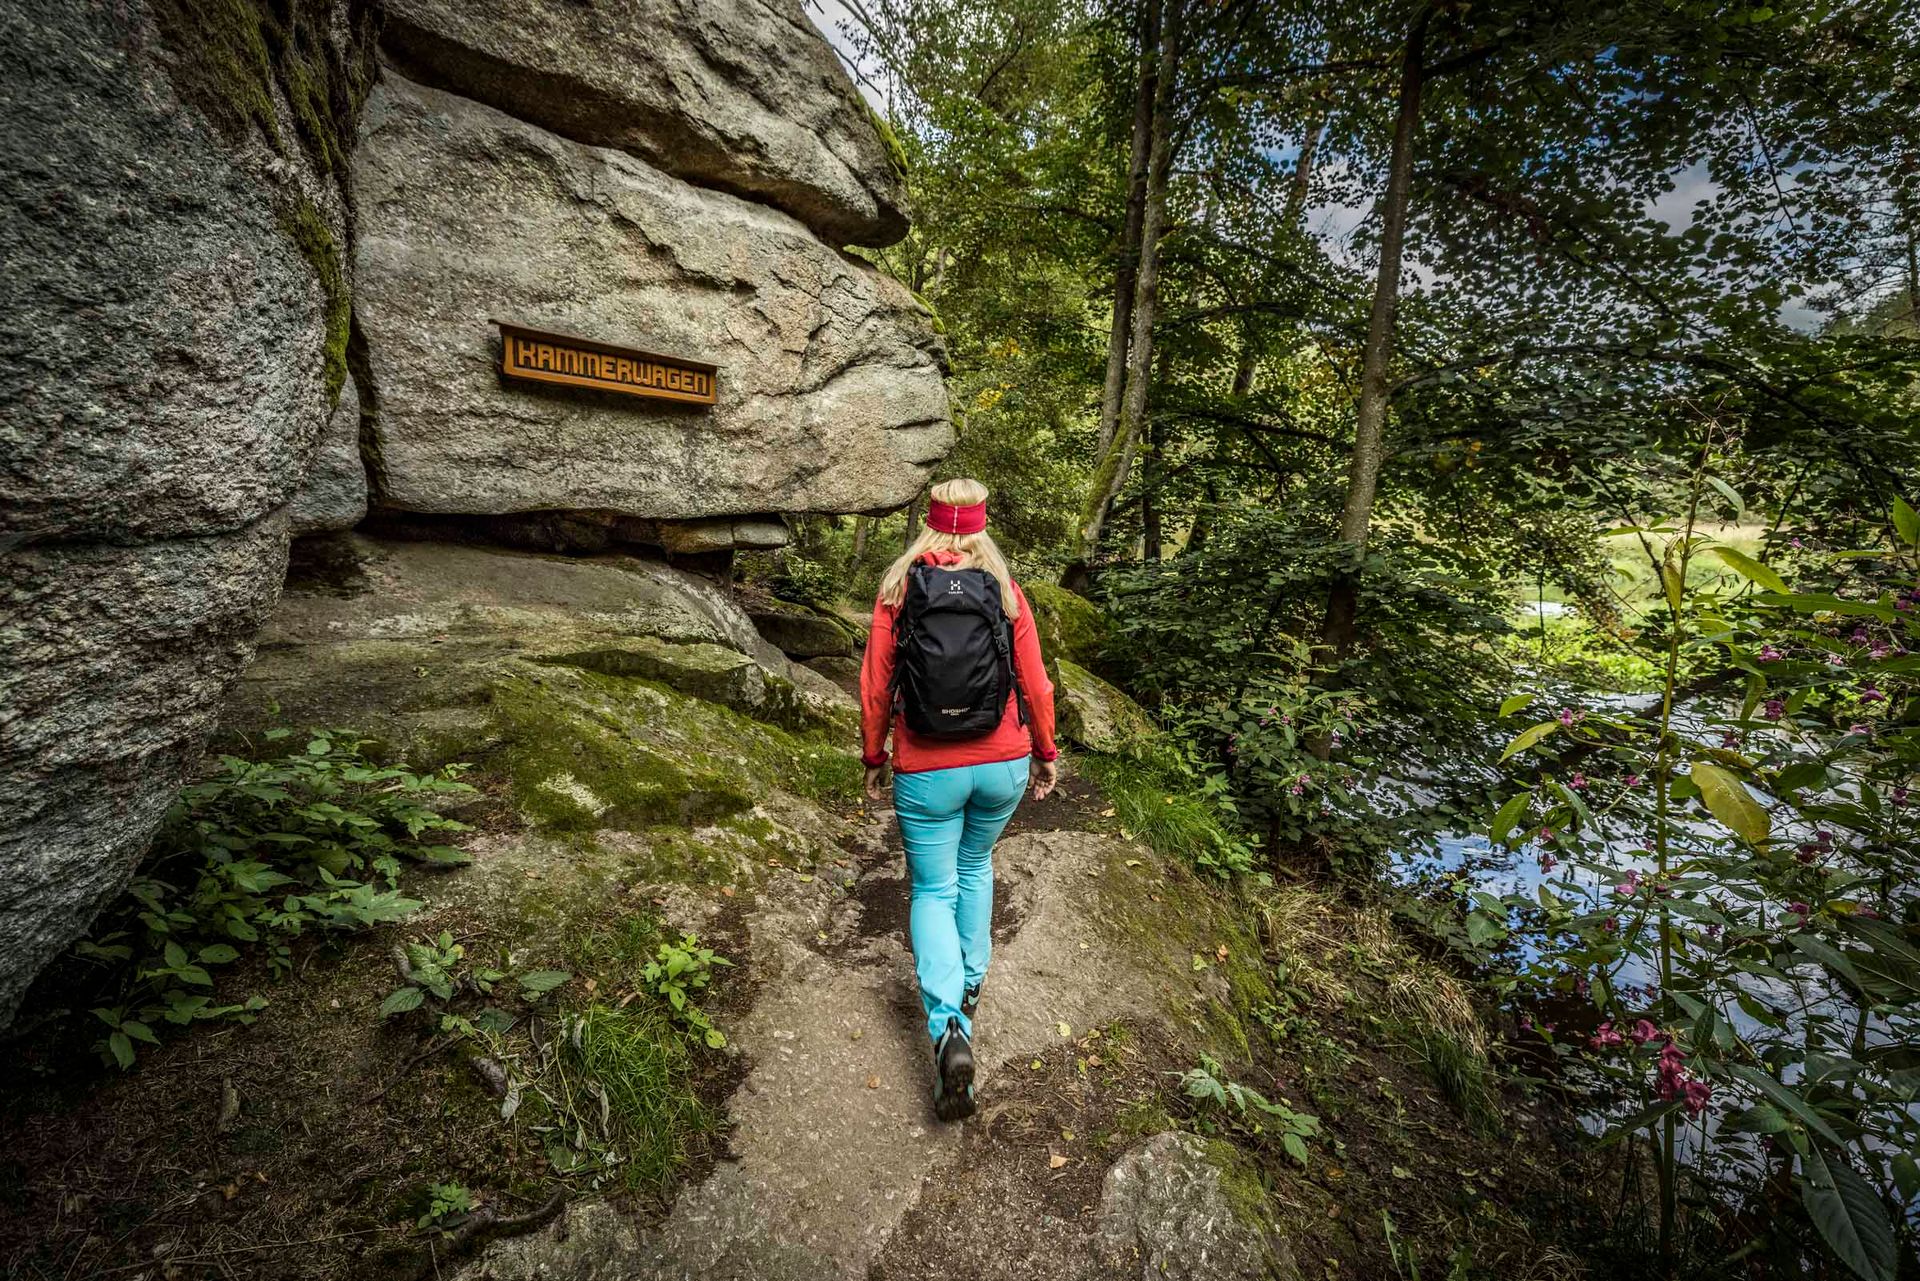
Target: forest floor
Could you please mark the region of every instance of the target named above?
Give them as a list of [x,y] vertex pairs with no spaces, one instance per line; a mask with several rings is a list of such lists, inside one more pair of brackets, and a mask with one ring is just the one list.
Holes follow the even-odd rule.
[[[209,1026],[164,1045],[127,1076],[103,1074],[70,1038],[19,1045],[7,1115],[0,1259],[14,1277],[422,1277],[451,1274],[465,1252],[469,1278],[701,1276],[935,1276],[959,1241],[981,1278],[1094,1278],[1104,1176],[1132,1142],[1173,1126],[1221,1136],[1237,1148],[1303,1277],[1396,1277],[1395,1248],[1433,1272],[1468,1259],[1472,1276],[1577,1276],[1571,1249],[1594,1205],[1591,1158],[1550,1139],[1565,1118],[1493,1077],[1452,1083],[1433,1067],[1435,1020],[1476,1018],[1470,1010],[1433,1011],[1433,992],[1377,914],[1301,889],[1271,901],[1266,923],[1119,834],[1092,786],[1071,777],[1054,799],[1024,805],[997,853],[996,957],[980,1021],[980,1112],[960,1127],[935,1121],[906,935],[906,883],[890,816],[853,809],[845,894],[812,895],[801,871],[773,883],[746,912],[721,897],[701,939],[747,963],[725,978],[708,1013],[733,1036],[730,1052],[692,1050],[698,1115],[670,1185],[584,1196],[580,1179],[556,1176],[538,1136],[499,1120],[469,1053],[418,1026],[392,1027],[368,1016],[387,978],[377,942],[315,951],[255,1026]],[[1188,1098],[1180,1079],[1206,1053],[1223,1063],[1222,1075],[1321,1118],[1304,1168],[1264,1136]],[[450,1237],[416,1227],[429,1184],[457,1180],[493,1211],[479,1233]]]
[[[1566,1278],[1636,1170],[1622,1148],[1594,1154],[1547,1090],[1522,1084],[1470,992],[1380,905],[1305,883],[1227,886],[1138,841],[1073,760],[1056,795],[1023,805],[996,852],[995,957],[978,1022],[979,1113],[961,1126],[936,1121],[907,931],[908,890],[893,816],[862,803],[844,723],[794,727],[787,704],[737,711],[739,655],[715,643],[704,597],[624,564],[358,541],[356,582],[294,586],[237,700],[280,708],[297,723],[377,726],[415,765],[473,760],[463,868],[409,871],[404,889],[427,904],[413,920],[356,935],[297,939],[287,976],[243,960],[221,986],[269,998],[256,1020],[171,1029],[126,1072],[100,1066],[85,967],[66,962],[40,983],[2,1054],[9,1087],[0,1099],[0,1270],[6,1277],[413,1281],[417,1278],[913,1278],[945,1271],[960,1248],[972,1276],[1059,1280],[1109,1275],[1115,1181],[1152,1136],[1179,1129],[1205,1140],[1209,1174],[1276,1276]],[[444,933],[478,966],[568,971],[557,991],[465,990],[446,1007],[381,1018],[399,943]],[[687,933],[730,961],[694,999],[728,1041],[717,1049],[672,1016],[644,967]]]

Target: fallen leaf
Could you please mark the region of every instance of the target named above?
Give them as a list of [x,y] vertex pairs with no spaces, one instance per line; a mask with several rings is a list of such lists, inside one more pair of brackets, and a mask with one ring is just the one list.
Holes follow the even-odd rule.
[[223,1189],[223,1195],[224,1199],[230,1201],[238,1194],[239,1187],[237,1182],[233,1182],[226,1185]]
[[1049,1168],[1057,1170],[1067,1165],[1069,1161],[1068,1157],[1056,1154],[1051,1154],[1049,1162]]
[[720,893],[725,897],[731,898],[735,895],[735,891],[733,887],[729,886],[721,886]]
[[1063,1141],[1072,1142],[1075,1136],[1071,1129],[1063,1128],[1061,1134]]
[[1220,963],[1228,960],[1230,954],[1228,946],[1223,943],[1216,946],[1215,954]]
[[1057,1031],[1060,1036],[1070,1038],[1071,1036],[1071,1026],[1066,1022],[1062,1021],[1057,1024]]
[[1105,818],[1110,817],[1114,817],[1116,812],[1114,808],[1110,807],[1101,811],[1099,816]]
[[864,1029],[856,1029],[850,1034],[849,1041],[859,1041],[864,1035]]
[[1142,865],[1142,860],[1136,859],[1129,859],[1125,861],[1125,866],[1130,867],[1137,867]]
[[1154,894],[1149,896],[1152,902],[1158,903],[1163,901],[1162,896],[1158,894]]
[[1099,1055],[1089,1054],[1086,1061],[1089,1066],[1100,1066],[1103,1061]]
[[866,1083],[866,1088],[873,1090],[878,1088],[880,1084],[880,1077],[877,1075],[870,1075]]
[[1413,1177],[1412,1172],[1406,1168],[1398,1165],[1394,1165],[1391,1170],[1392,1175],[1397,1179],[1409,1179]]
[[1031,1070],[1037,1071],[1042,1069],[1043,1065],[1043,1061],[1039,1058],[1032,1059]]
[[596,979],[589,977],[584,982],[584,988],[589,993],[596,991],[598,985]]
[[797,879],[802,883],[810,883],[815,879],[813,875],[809,874],[800,874]]
[[835,864],[840,867],[845,868],[850,866],[850,861],[843,858],[834,860]]

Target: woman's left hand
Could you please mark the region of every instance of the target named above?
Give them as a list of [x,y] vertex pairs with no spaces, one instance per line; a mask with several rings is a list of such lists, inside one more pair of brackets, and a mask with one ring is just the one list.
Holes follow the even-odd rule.
[[1057,786],[1058,776],[1058,766],[1056,761],[1043,761],[1036,758],[1030,760],[1029,775],[1033,799],[1038,800],[1044,799]]
[[865,768],[864,788],[865,794],[871,801],[880,802],[885,801],[885,790],[889,780],[887,767],[883,765],[876,767],[870,766]]

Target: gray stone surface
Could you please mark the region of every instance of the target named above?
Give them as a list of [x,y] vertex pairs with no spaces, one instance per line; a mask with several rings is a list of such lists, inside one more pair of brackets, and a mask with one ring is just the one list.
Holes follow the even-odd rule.
[[749,610],[749,616],[762,637],[791,658],[804,659],[852,655],[853,637],[849,629],[832,617],[797,606],[784,608],[754,608]]
[[84,931],[99,907],[124,886],[164,811],[195,764],[225,688],[244,666],[284,573],[287,534],[284,514],[276,514],[240,532],[136,546],[72,545],[33,547],[0,554],[0,803],[6,817],[0,828],[0,1025],[10,1020],[26,986],[43,964]]
[[[142,4],[76,3],[0,5],[0,262],[6,263],[6,297],[0,320],[0,546],[32,538],[140,540],[240,529],[287,501],[325,416],[322,374],[323,296],[315,271],[280,224],[281,215],[264,189],[268,150],[256,138],[231,146],[172,87],[152,13]],[[279,165],[289,185],[298,159]]]
[[1091,751],[1119,754],[1153,736],[1156,728],[1145,712],[1123,691],[1064,657],[1057,660],[1056,704],[1060,736]]
[[[1109,1169],[1102,1188],[1100,1245],[1119,1276],[1136,1276],[1145,1281],[1296,1281],[1299,1275],[1290,1254],[1255,1205],[1236,1202],[1223,1181],[1230,1176],[1220,1160],[1240,1160],[1221,1144],[1217,1151],[1195,1135],[1171,1130],[1155,1135],[1128,1151]],[[1259,1185],[1249,1170],[1237,1172],[1255,1191]]]
[[361,401],[355,381],[349,376],[317,445],[307,472],[291,504],[291,527],[295,536],[349,529],[365,518],[368,508],[368,482],[360,450]]
[[[236,84],[217,42],[266,11],[242,2],[212,34],[180,4],[77,2],[0,5],[0,259],[7,271],[0,316],[0,731],[0,1027],[10,1021],[26,985],[127,881],[162,813],[194,766],[224,689],[243,663],[284,572],[289,533],[285,510],[327,413],[328,317],[345,314],[321,280],[344,267],[331,246],[345,243],[343,201],[290,130],[267,136],[296,117],[268,78]],[[247,96],[253,116],[238,114],[232,94]],[[321,41],[347,30],[322,20]]]
[[868,111],[829,45],[795,0],[628,0],[614,4],[559,0],[387,0],[383,44],[408,73],[579,141],[628,150],[673,175],[775,206],[799,218],[833,244],[891,245],[906,233],[905,190]]
[[[381,502],[405,510],[443,514],[593,508],[653,519],[885,509],[907,503],[952,441],[939,344],[925,312],[902,286],[828,248],[787,215],[723,193],[688,185],[620,151],[583,146],[464,98],[411,84],[389,73],[367,101],[354,169],[357,309],[372,369]],[[597,393],[501,384],[493,317],[718,363],[718,403],[709,410]]]
[[790,661],[760,637],[725,587],[658,562],[614,554],[586,559],[438,543],[377,539],[358,532],[343,535],[337,546],[353,564],[348,587],[294,582],[261,637],[263,651],[235,696],[251,706],[235,708],[228,720],[246,722],[269,700],[281,704],[290,723],[337,719],[344,711],[311,702],[312,673],[350,664],[363,672],[366,689],[353,711],[362,728],[481,700],[496,659],[518,657],[661,681],[692,695],[770,718],[853,728],[855,713],[850,698],[825,678]]
[[[863,1278],[929,1177],[958,1155],[963,1129],[934,1120],[929,1102],[929,1042],[909,1011],[917,1011],[911,955],[901,934],[862,921],[867,880],[900,881],[905,872],[890,833],[891,812],[879,811],[857,839],[870,849],[859,895],[848,898],[817,882],[797,901],[760,895],[750,920],[755,972],[769,977],[753,1008],[728,1034],[753,1067],[729,1103],[731,1153],[703,1183],[682,1190],[664,1226],[646,1232],[610,1205],[576,1202],[553,1228],[495,1245],[458,1275],[464,1281],[533,1281],[537,1278],[621,1278],[627,1281],[810,1281]],[[991,1018],[984,1018],[977,1045],[981,1115],[991,1115],[1005,1076],[1022,1072],[1032,1057],[1062,1044],[1061,1023],[1075,1036],[1115,1019],[1155,1012],[1165,983],[1179,980],[1102,927],[1097,873],[1118,857],[1152,858],[1148,852],[1095,833],[1056,831],[1006,837],[995,850],[996,878],[1019,928],[994,948]],[[816,942],[822,935],[845,956],[823,955]]]

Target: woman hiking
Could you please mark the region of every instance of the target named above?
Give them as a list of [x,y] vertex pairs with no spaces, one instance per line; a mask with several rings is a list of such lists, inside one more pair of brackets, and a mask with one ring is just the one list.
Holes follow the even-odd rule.
[[923,1010],[933,1044],[935,1112],[942,1121],[958,1121],[974,1112],[972,1028],[991,951],[992,849],[1029,784],[1037,801],[1057,784],[1052,686],[1046,673],[1031,610],[985,526],[987,489],[974,480],[956,478],[933,487],[923,530],[882,579],[860,677],[866,795],[877,803],[884,798],[889,730],[893,738],[894,806],[902,832],[912,887],[910,929]]

